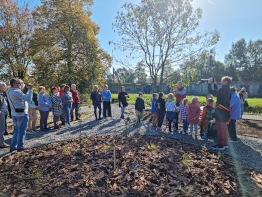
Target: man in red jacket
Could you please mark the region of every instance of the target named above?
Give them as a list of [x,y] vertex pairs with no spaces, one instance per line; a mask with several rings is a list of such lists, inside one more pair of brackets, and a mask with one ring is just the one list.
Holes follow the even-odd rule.
[[72,95],[74,101],[72,105],[71,114],[71,121],[73,121],[73,119],[74,115],[73,114],[75,108],[75,112],[76,120],[80,120],[79,117],[79,109],[80,99],[80,95],[78,91],[76,89],[76,85],[74,84],[71,85],[71,90],[69,91],[73,94]]

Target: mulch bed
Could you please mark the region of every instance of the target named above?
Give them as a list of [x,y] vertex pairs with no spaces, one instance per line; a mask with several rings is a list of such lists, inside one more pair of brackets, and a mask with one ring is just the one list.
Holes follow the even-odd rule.
[[[188,196],[241,196],[241,191],[238,184],[233,165],[230,161],[224,160],[218,157],[218,153],[214,151],[204,150],[199,146],[184,143],[178,140],[161,137],[136,135],[134,136],[94,136],[54,143],[29,149],[23,153],[16,153],[7,157],[0,158],[0,196],[77,196],[135,196],[139,197],[148,196],[186,196],[186,192],[189,192]],[[114,143],[116,148],[116,170],[114,170],[114,160],[113,147]],[[190,152],[187,165],[183,165],[183,156]],[[153,143],[156,147],[149,150],[147,144]]]

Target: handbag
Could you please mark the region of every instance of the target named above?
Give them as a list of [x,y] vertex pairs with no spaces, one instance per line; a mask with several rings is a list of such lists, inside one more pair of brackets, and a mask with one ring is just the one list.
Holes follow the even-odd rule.
[[228,122],[230,118],[230,110],[227,108],[220,104],[212,111],[212,114],[213,118],[214,118],[219,121],[222,122]]
[[245,100],[244,104],[244,108],[250,107],[249,106],[248,101]]

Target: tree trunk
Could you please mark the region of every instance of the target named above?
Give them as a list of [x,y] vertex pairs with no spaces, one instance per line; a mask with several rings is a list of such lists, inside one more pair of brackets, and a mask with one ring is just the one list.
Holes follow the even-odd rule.
[[162,92],[163,90],[163,78],[164,70],[164,66],[162,63],[162,67],[161,65],[162,69],[161,70],[160,83],[159,92]]
[[154,82],[154,86],[153,93],[157,93],[157,86],[156,88],[157,84],[157,76],[155,76],[153,80]]

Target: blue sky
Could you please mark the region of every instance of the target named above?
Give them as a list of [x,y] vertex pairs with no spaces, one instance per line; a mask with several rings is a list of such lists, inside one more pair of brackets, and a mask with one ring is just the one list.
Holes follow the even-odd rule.
[[[261,23],[262,19],[262,0],[194,0],[192,5],[196,8],[200,7],[203,11],[203,16],[200,22],[200,26],[198,31],[203,32],[208,31],[212,31],[216,29],[220,31],[221,38],[216,46],[216,52],[217,54],[216,59],[223,62],[224,61],[224,57],[229,51],[233,42],[235,42],[242,38],[246,38],[246,41],[253,40],[262,39],[262,27]],[[116,41],[121,39],[116,32],[115,34],[112,29],[112,24],[115,20],[116,12],[121,10],[121,6],[126,2],[139,3],[141,0],[94,0],[94,4],[92,8],[93,15],[91,16],[92,20],[100,26],[100,32],[98,36],[101,47],[108,51],[109,54],[112,55],[113,45],[109,45],[108,42],[112,40]],[[114,57],[120,59],[124,59],[125,55],[120,51],[114,51]],[[36,5],[40,5],[40,0],[28,0],[32,6]],[[115,68],[122,66],[114,63]]]

